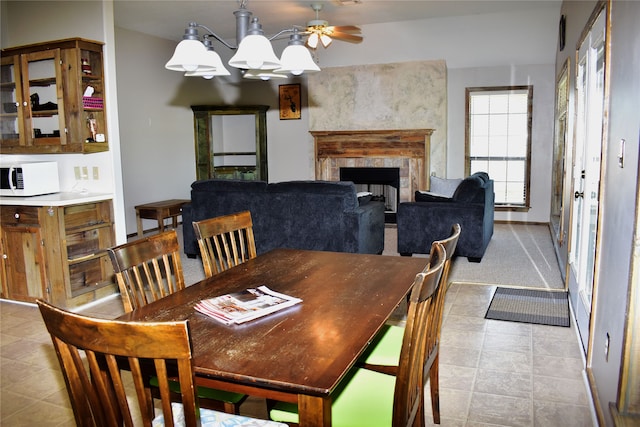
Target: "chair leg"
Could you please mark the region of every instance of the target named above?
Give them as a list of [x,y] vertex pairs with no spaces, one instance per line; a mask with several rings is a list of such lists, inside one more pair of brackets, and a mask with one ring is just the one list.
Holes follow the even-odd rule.
[[440,417],[439,394],[439,356],[440,355],[436,354],[435,358],[430,370],[430,377],[429,381],[430,385],[433,422],[436,424],[440,424]]
[[224,402],[224,411],[225,413],[238,415],[239,413],[239,405],[237,405],[233,403],[228,402]]

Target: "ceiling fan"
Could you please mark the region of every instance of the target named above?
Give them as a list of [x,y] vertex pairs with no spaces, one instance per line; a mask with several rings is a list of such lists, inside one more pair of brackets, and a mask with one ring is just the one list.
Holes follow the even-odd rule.
[[312,3],[311,7],[316,13],[316,19],[307,22],[305,33],[309,34],[306,44],[312,49],[317,49],[319,40],[325,48],[335,39],[355,43],[359,43],[364,39],[359,35],[361,31],[359,27],[351,25],[343,26],[329,26],[328,22],[319,18],[319,13],[323,7],[322,3]]

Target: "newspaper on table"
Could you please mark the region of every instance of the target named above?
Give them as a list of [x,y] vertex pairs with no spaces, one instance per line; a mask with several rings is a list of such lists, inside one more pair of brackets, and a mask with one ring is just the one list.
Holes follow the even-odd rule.
[[227,325],[232,324],[240,324],[249,321],[300,303],[303,300],[274,291],[263,285],[256,288],[247,289],[243,291],[234,293],[227,294],[213,298],[200,301],[194,308],[199,312]]

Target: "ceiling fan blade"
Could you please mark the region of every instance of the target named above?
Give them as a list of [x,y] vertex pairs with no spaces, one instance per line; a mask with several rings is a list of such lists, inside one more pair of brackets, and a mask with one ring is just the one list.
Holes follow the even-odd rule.
[[362,42],[363,38],[364,37],[356,35],[345,33],[335,32],[330,35],[330,37],[331,37],[338,40],[346,41],[354,43],[358,43]]
[[341,32],[360,33],[361,29],[356,26],[351,25],[347,26],[331,26],[326,28],[334,32]]

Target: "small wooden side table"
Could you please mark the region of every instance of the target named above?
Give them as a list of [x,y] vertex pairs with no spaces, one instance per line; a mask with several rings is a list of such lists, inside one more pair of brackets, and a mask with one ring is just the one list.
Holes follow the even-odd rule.
[[185,204],[190,202],[190,200],[178,199],[172,199],[163,201],[149,203],[141,205],[135,206],[137,226],[137,233],[139,237],[143,236],[142,219],[157,219],[159,232],[164,232],[164,219],[168,218],[172,218],[173,229],[177,227],[177,218],[182,212],[182,206]]

